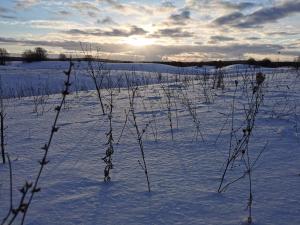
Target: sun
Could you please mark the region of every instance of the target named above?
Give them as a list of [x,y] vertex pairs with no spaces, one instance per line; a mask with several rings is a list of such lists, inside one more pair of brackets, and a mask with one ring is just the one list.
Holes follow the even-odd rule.
[[153,40],[145,38],[131,37],[127,39],[126,40],[125,42],[130,45],[141,47],[153,44]]

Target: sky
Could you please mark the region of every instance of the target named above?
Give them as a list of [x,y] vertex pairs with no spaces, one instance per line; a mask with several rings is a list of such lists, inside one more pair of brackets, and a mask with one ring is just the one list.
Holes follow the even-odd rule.
[[98,55],[102,58],[121,60],[150,61],[191,61],[232,60],[247,59],[251,57],[258,59],[269,58],[274,61],[281,60],[293,60],[300,55],[300,0],[166,0],[162,1],[152,0],[139,1],[121,0],[0,0],[0,48],[6,48],[8,52],[20,54],[27,49],[33,49],[38,46],[47,49],[50,55],[62,53],[76,55],[82,54],[82,50]]

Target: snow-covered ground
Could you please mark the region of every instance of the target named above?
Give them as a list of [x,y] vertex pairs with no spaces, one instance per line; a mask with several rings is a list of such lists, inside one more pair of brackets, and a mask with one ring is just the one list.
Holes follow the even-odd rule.
[[[212,68],[180,68],[155,64],[106,64],[106,71],[110,71],[110,78],[116,81],[119,76],[123,79],[120,89],[114,89],[113,127],[114,145],[112,180],[108,184],[103,181],[103,172],[105,165],[102,159],[105,155],[107,138],[106,133],[109,129],[108,117],[101,114],[100,104],[95,91],[79,91],[75,86],[85,85],[84,90],[93,89],[93,84],[87,75],[85,65],[75,63],[75,70],[73,74],[73,93],[68,96],[58,124],[61,129],[55,134],[49,153],[49,162],[42,175],[40,185],[42,191],[36,194],[28,213],[25,224],[36,225],[67,224],[196,224],[231,225],[242,224],[247,220],[248,186],[247,177],[233,184],[223,193],[217,193],[229,148],[231,125],[232,102],[234,97],[234,128],[238,130],[236,139],[243,135],[245,108],[252,92],[251,82],[255,82],[255,72],[261,71],[268,75],[263,85],[264,101],[256,117],[254,132],[249,144],[249,151],[253,160],[265,148],[253,171],[253,222],[258,225],[300,225],[300,76],[296,71],[286,68],[276,69],[250,68],[242,65],[223,68],[224,88],[212,88],[216,71]],[[0,68],[3,90],[6,97],[22,96],[19,92],[28,97],[4,99],[7,127],[6,131],[6,149],[12,159],[13,175],[14,205],[16,206],[20,198],[19,188],[24,184],[25,180],[33,181],[36,177],[43,152],[41,148],[48,139],[55,113],[53,108],[60,102],[61,94],[43,96],[43,103],[36,104],[36,98],[28,95],[44,94],[46,83],[49,93],[60,93],[65,77],[62,72],[68,68],[67,62],[46,62],[30,64],[20,64],[16,63]],[[139,163],[141,156],[132,117],[130,113],[126,124],[126,116],[129,111],[129,101],[124,74],[130,74],[130,79],[134,80],[138,77],[149,81],[147,85],[139,86],[134,107],[140,129],[146,128],[143,138],[145,155],[151,184],[151,193],[148,193],[145,175]],[[0,164],[0,222],[7,212],[9,205],[9,166]],[[244,172],[243,161],[238,159],[234,168],[230,168],[226,182]],[[169,112],[166,91],[171,95],[171,107]],[[168,114],[171,115],[174,135],[173,141]],[[102,89],[106,104],[108,97],[108,90]],[[158,74],[162,74],[163,78],[158,80]],[[136,82],[143,85],[148,82]],[[235,80],[238,81],[236,92]],[[42,93],[35,92],[39,88]]]

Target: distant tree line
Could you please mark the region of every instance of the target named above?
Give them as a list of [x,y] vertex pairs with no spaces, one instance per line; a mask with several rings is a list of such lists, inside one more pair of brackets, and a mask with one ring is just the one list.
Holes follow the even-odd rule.
[[[284,61],[280,62],[272,62],[269,58],[265,58],[261,60],[257,60],[253,58],[249,58],[248,60],[240,60],[224,61],[220,60],[203,62],[191,62],[169,61],[154,61],[151,63],[155,63],[171,65],[179,67],[196,66],[201,67],[206,65],[209,66],[215,66],[216,68],[220,68],[231,65],[236,64],[246,64],[255,66],[272,67],[290,66],[296,68],[297,70],[300,69],[300,56],[297,56],[293,62]],[[18,60],[22,60],[25,62],[31,62],[48,60],[48,54],[47,50],[41,47],[37,47],[33,50],[27,49],[22,53],[21,57],[11,57],[8,52],[5,48],[0,48],[0,65],[5,65],[7,61]],[[97,60],[91,55],[86,55],[82,58],[77,58],[77,60],[88,61],[92,61]],[[69,60],[65,53],[61,53],[57,56],[59,61],[64,61]],[[130,61],[108,60],[102,59],[101,61],[109,62],[130,63],[132,62]],[[56,61],[57,59],[51,59]]]
[[251,65],[259,67],[259,66],[266,67],[274,68],[279,67],[285,67],[285,66],[289,67],[293,67],[297,69],[300,69],[300,56],[296,57],[294,61],[279,61],[281,62],[276,61],[272,61],[268,58],[265,58],[261,60],[255,60],[254,58],[250,58],[247,60],[234,60],[226,61],[220,60],[212,61],[194,62],[190,62],[170,61],[162,61],[164,62],[156,61],[152,61],[152,63],[156,63],[175,66],[180,67],[186,67],[195,66],[199,67],[206,66],[215,66],[216,68],[220,68],[232,65],[238,64]]
[[37,47],[33,50],[26,50],[22,53],[22,57],[23,61],[27,62],[42,61],[47,60],[47,56],[48,54],[46,49],[39,47]]

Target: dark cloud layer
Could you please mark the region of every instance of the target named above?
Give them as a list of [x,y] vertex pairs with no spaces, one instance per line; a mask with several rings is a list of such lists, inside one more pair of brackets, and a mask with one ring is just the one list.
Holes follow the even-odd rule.
[[187,9],[184,9],[180,10],[180,12],[171,14],[169,19],[170,19],[176,22],[185,22],[185,21],[190,19],[190,11]]
[[168,37],[172,38],[181,37],[192,37],[193,35],[193,33],[191,32],[184,31],[180,28],[167,28],[163,29],[160,29],[150,36],[153,37],[157,38],[162,37]]
[[98,19],[97,21],[97,24],[115,24],[113,25],[118,24],[110,17],[108,16],[102,19]]
[[227,41],[231,41],[235,40],[235,38],[226,36],[218,35],[214,36],[211,36],[211,40],[214,41],[218,42]]
[[258,4],[256,4],[252,2],[241,2],[239,3],[226,1],[224,2],[220,2],[221,5],[226,8],[233,9],[241,10],[251,8],[256,6]]
[[104,30],[100,29],[87,30],[81,29],[72,29],[65,32],[65,33],[75,35],[81,35],[100,36],[105,36],[126,37],[136,35],[143,35],[147,34],[147,31],[146,31],[142,28],[135,26],[131,26],[129,30],[119,29]]
[[300,13],[300,2],[298,1],[289,1],[280,5],[266,8],[263,8],[256,11],[251,14],[247,15],[245,15],[239,12],[234,12],[220,17],[215,20],[214,23],[219,26],[225,25],[234,26],[232,27],[246,28],[257,27],[267,23],[276,22],[280,19],[284,18],[294,13]]
[[[235,58],[248,53],[263,54],[275,54],[279,51],[283,51],[284,47],[280,45],[264,44],[232,44],[224,46],[208,45],[168,45],[170,46],[154,45],[150,46],[147,48],[141,48],[129,45],[104,43],[103,44],[95,43],[83,43],[81,44],[91,46],[95,49],[99,49],[103,52],[115,54],[120,54],[125,53],[131,55],[141,55],[145,57],[145,60],[160,60],[164,57],[168,57],[173,55],[193,53],[199,53],[208,54],[212,57],[215,55],[226,55],[227,58]],[[17,44],[27,46],[36,46],[55,47],[59,47],[69,51],[81,51],[81,46],[79,42],[73,41],[67,41],[63,42],[59,41],[45,41],[23,40],[19,40],[11,38],[6,38],[0,37],[0,43],[13,44]]]
[[3,7],[0,6],[0,18],[9,19],[14,19],[17,17],[13,15],[12,16],[13,10]]
[[162,5],[161,3],[162,7],[167,8],[175,8],[175,6],[173,2],[169,1],[164,1],[163,3],[162,1]]

